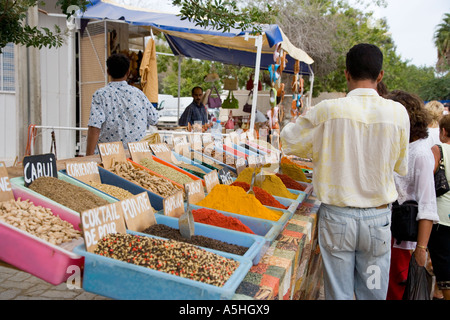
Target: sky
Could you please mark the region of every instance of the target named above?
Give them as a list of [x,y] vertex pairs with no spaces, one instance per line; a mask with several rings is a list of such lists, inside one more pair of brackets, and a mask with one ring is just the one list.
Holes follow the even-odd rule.
[[[442,23],[445,13],[450,13],[450,0],[386,0],[387,8],[381,8],[374,6],[369,6],[367,10],[374,11],[375,18],[386,18],[392,37],[397,48],[397,52],[403,61],[407,61],[417,66],[425,66],[434,67],[437,61],[437,50],[434,44],[433,37],[438,24]],[[116,2],[131,5],[138,6],[143,4],[161,11],[179,13],[179,8],[171,6],[171,0],[115,0]],[[355,0],[349,0],[350,4]],[[156,6],[152,5],[157,2]]]
[[378,18],[386,18],[392,38],[397,48],[396,52],[400,55],[401,59],[417,66],[425,66],[434,67],[437,61],[437,50],[434,44],[433,37],[437,27],[443,20],[445,13],[450,13],[450,0],[386,0],[387,6],[386,8],[369,7],[369,10],[374,11],[374,16]]

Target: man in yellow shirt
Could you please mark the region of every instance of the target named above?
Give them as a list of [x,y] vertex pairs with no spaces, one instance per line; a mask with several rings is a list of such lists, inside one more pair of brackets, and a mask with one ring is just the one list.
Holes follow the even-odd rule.
[[404,176],[407,172],[409,133],[409,119],[406,109],[399,103],[380,97],[375,89],[385,73],[382,69],[383,55],[379,48],[370,44],[358,44],[347,52],[345,75],[349,91],[346,97],[322,101],[294,123],[287,124],[280,134],[284,153],[312,159],[314,167],[313,185],[316,196],[322,202],[319,212],[319,240],[324,266],[324,286],[326,299],[386,299],[389,275],[391,234],[390,229],[391,205],[398,197],[394,181],[394,172]]

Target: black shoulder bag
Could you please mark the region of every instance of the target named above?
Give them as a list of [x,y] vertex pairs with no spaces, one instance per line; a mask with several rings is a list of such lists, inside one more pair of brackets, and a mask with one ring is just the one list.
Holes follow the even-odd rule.
[[392,205],[392,209],[391,228],[392,236],[396,239],[398,244],[402,241],[417,241],[418,231],[418,223],[417,219],[418,209],[418,203],[413,200],[409,200],[399,205],[398,201],[395,201]]
[[446,177],[445,170],[445,168],[443,158],[443,153],[441,145],[437,145],[440,151],[440,159],[438,167],[434,175],[434,176],[436,195],[438,197],[446,193],[450,190],[450,187]]

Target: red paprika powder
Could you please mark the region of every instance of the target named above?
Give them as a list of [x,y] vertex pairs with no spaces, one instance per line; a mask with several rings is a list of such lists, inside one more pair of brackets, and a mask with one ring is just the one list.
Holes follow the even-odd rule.
[[239,231],[254,234],[252,230],[244,224],[238,219],[233,217],[224,215],[214,210],[205,208],[201,208],[199,209],[192,210],[194,221],[197,222],[211,225],[225,228]]
[[303,191],[306,189],[306,186],[304,186],[290,177],[284,174],[281,174],[277,173],[276,176],[277,176],[281,179],[283,183],[286,187],[287,188]]
[[[253,189],[256,198],[264,205],[283,209],[287,209],[287,207],[282,204],[277,200],[269,193],[260,187],[254,186]],[[243,188],[246,192],[250,189],[250,185],[248,183],[240,181],[236,181],[231,184],[233,186],[237,186]]]

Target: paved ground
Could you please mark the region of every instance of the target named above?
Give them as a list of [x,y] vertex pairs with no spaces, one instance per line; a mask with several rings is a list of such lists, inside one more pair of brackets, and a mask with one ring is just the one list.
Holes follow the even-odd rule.
[[57,286],[48,283],[26,272],[13,268],[0,265],[0,300],[107,300],[108,298],[90,293],[80,289],[69,289],[66,283],[63,283]]

